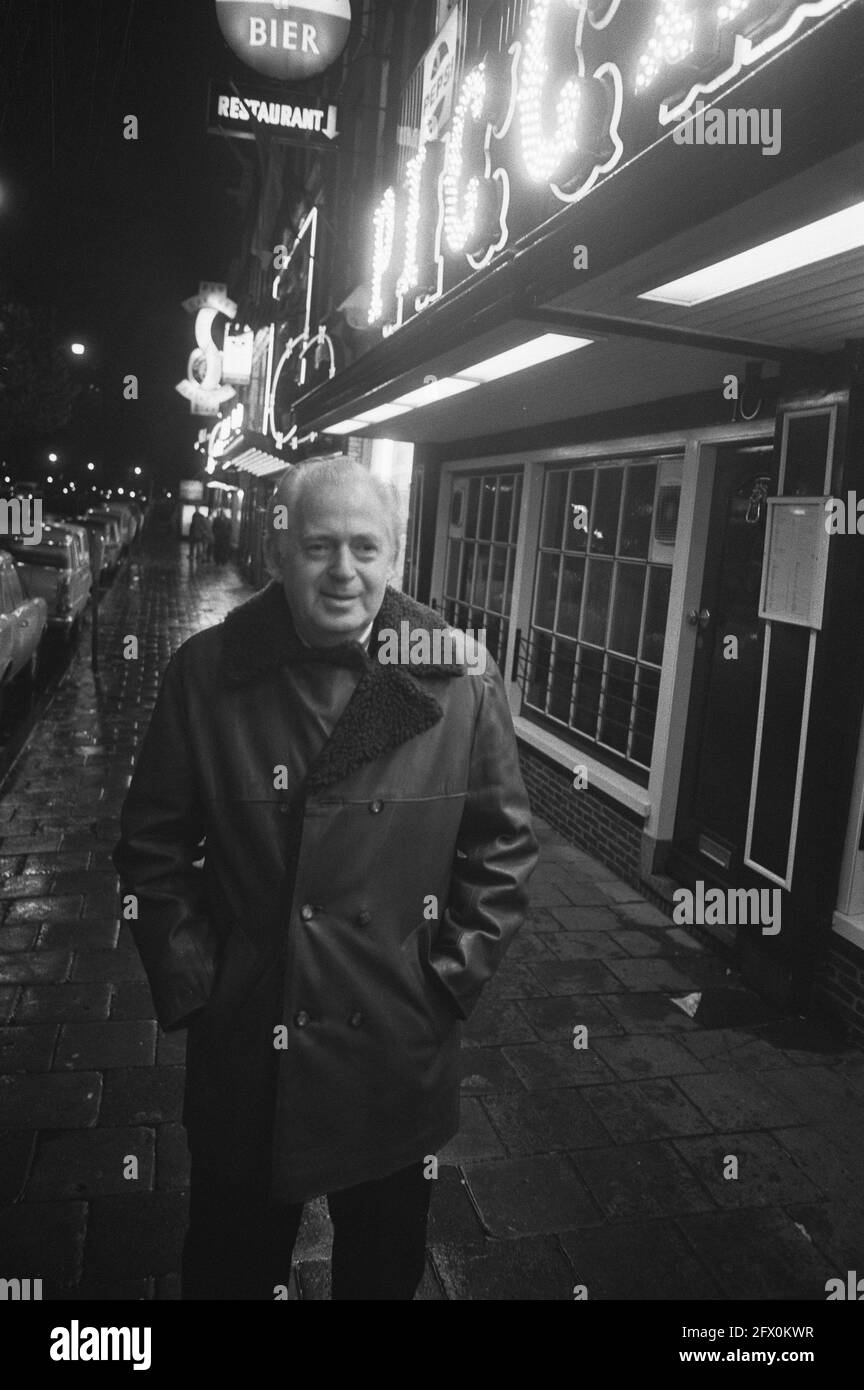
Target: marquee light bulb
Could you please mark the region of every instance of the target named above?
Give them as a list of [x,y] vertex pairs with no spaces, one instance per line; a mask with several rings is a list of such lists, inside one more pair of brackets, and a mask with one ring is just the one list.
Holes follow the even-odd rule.
[[[644,91],[654,80],[664,65],[670,65],[680,62],[693,51],[695,25],[693,16],[686,11],[681,0],[662,0],[661,8],[655,19],[656,34],[650,39],[646,51],[639,57],[636,81],[636,92]],[[750,1],[744,0],[739,9]]]
[[395,235],[395,190],[391,187],[386,190],[374,215],[374,242],[372,280],[368,319],[370,326],[375,324],[383,317],[383,277],[391,262]]
[[581,104],[579,82],[575,79],[566,82],[560,92],[556,109],[557,129],[551,140],[545,136],[542,95],[548,74],[548,64],[545,58],[549,12],[552,0],[535,0],[530,16],[523,57],[523,67],[519,95],[523,152],[529,176],[536,181],[549,181],[556,175],[563,160],[578,148],[578,121]]
[[417,253],[421,208],[420,193],[427,150],[425,143],[409,161],[406,170],[406,182],[408,193],[408,204],[406,216],[405,254],[403,268],[397,282],[396,291],[398,296],[403,297],[419,283],[419,267]]
[[481,63],[468,74],[464,81],[451,127],[446,139],[443,184],[445,208],[445,234],[449,250],[460,253],[475,235],[479,197],[479,181],[475,176],[470,179],[464,194],[463,211],[459,213],[459,188],[464,164],[463,145],[466,117],[469,111],[475,121],[481,119],[486,97],[485,63]]

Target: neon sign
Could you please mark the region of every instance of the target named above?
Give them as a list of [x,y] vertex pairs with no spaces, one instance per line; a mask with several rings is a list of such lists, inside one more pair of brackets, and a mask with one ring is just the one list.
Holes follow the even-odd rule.
[[847,0],[659,0],[654,4],[623,5],[621,0],[528,0],[520,30],[504,50],[505,15],[517,15],[517,5],[502,3],[502,47],[468,68],[459,78],[451,125],[442,141],[424,140],[407,164],[401,187],[388,187],[371,215],[371,280],[368,321],[389,335],[472,271],[486,267],[513,237],[523,237],[565,204],[580,202],[609,173],[656,142],[701,96],[707,98],[794,37],[804,25],[844,6]]
[[235,395],[234,388],[222,383],[223,357],[212,337],[213,324],[219,313],[233,320],[237,313],[237,304],[228,298],[225,286],[209,282],[201,282],[198,295],[186,300],[183,307],[187,312],[196,314],[195,327],[196,347],[190,355],[187,366],[187,377],[174,388],[190,402],[191,413],[201,415],[218,415],[220,406]]
[[288,341],[274,369],[275,343],[275,329],[271,328],[268,356],[264,419],[265,428],[280,448],[287,443],[296,444],[296,426],[284,433],[276,425],[276,394],[283,373],[290,363],[296,359],[297,383],[300,387],[306,384],[309,354],[314,350],[316,367],[323,365],[325,357],[329,357],[329,377],[336,374],[334,343],[322,324],[313,336],[311,332],[313,297],[317,261],[318,207],[314,206],[304,218],[290,253],[285,246],[276,247],[278,272],[274,280],[272,292],[274,300],[278,300],[282,277],[290,267],[301,247],[306,243],[307,251],[305,315],[302,330]]

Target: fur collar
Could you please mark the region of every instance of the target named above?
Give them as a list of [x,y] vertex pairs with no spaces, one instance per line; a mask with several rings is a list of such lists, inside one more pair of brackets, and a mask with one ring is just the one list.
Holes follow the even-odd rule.
[[[374,621],[360,681],[330,739],[309,770],[306,785],[311,791],[332,785],[351,772],[432,727],[444,715],[439,701],[417,681],[465,675],[464,665],[425,663],[383,665],[375,658],[379,648],[378,633],[385,628],[400,632],[400,623],[407,622],[412,632],[446,629],[447,625],[434,610],[387,586],[380,611]],[[280,667],[302,658],[303,648],[296,633],[282,585],[274,579],[264,590],[232,611],[223,622],[222,661],[223,678],[230,687],[242,686],[270,675]]]

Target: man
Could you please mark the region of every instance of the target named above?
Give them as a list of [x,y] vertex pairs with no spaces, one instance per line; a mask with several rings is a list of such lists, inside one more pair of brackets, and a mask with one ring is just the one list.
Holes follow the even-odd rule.
[[395,493],[356,464],[322,460],[290,470],[271,503],[267,541],[274,582],[215,627],[188,640],[170,662],[126,801],[115,863],[139,913],[133,927],[163,1028],[188,1028],[185,1119],[192,1158],[190,1226],[184,1251],[184,1298],[284,1297],[303,1201],[325,1192],[334,1229],[332,1298],[411,1300],[422,1275],[434,1153],[458,1130],[460,1029],[524,917],[536,850],[506,695],[495,663],[385,665],[376,658],[404,622],[422,636],[444,626],[434,612],[389,587],[402,532]]
[[221,510],[216,513],[212,523],[211,533],[213,556],[217,565],[226,564],[230,556],[231,540],[231,524],[227,515]]

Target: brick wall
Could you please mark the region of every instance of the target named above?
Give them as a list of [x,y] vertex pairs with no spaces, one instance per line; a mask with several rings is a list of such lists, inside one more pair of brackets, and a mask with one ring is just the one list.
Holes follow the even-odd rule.
[[839,1016],[848,1027],[855,1040],[864,1043],[864,953],[843,938],[834,935],[829,949],[818,970],[813,993],[835,1016]]
[[591,786],[581,790],[574,790],[572,774],[521,741],[519,747],[521,768],[533,811],[542,816],[571,843],[591,854],[614,870],[626,881],[645,890],[639,876],[642,830],[642,819]]

